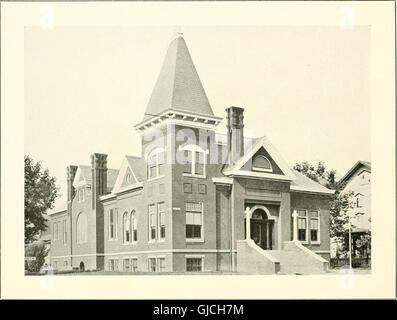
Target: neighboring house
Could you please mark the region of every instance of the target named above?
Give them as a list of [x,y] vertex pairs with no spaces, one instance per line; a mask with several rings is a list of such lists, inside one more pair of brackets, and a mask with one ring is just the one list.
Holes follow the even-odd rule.
[[266,137],[252,139],[244,136],[243,108],[227,107],[227,136],[218,133],[216,129],[222,118],[215,116],[200,80],[183,37],[179,33],[169,47],[159,76],[142,121],[134,126],[142,135],[142,153],[139,157],[126,155],[119,170],[107,169],[107,155],[94,153],[91,157],[91,167],[70,165],[67,169],[68,179],[68,205],[51,216],[53,235],[51,259],[53,266],[68,265],[82,269],[122,270],[128,272],[196,272],[211,271],[261,273],[323,272],[330,257],[329,220],[329,197],[333,192],[288,167],[285,161]]
[[371,163],[366,161],[359,161],[338,181],[345,184],[344,191],[347,192],[352,191],[354,194],[354,207],[348,212],[352,226],[353,249],[352,253],[356,254],[356,240],[362,236],[371,233]]

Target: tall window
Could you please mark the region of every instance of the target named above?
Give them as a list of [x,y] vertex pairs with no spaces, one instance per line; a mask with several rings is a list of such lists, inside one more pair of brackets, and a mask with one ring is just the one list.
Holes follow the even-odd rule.
[[109,271],[118,271],[118,259],[110,259],[108,260],[109,266]]
[[53,234],[54,240],[59,240],[59,235],[58,222],[54,222],[53,227]]
[[298,218],[297,225],[298,223],[298,240],[301,241],[307,241],[307,217],[306,210],[297,210]]
[[164,257],[160,257],[159,259],[158,257],[158,271],[160,272],[164,272],[166,267],[165,264],[165,259]]
[[123,262],[124,266],[124,272],[130,272],[130,259],[126,258],[128,259],[124,259],[124,264]]
[[149,258],[148,261],[149,266],[148,264],[149,273],[150,272],[155,272],[157,271],[156,264],[156,258]]
[[66,220],[63,220],[62,225],[63,223],[63,243],[66,244],[67,242],[67,233]]
[[82,202],[84,201],[85,193],[84,187],[83,187],[79,189],[78,192],[78,202]]
[[85,213],[83,212],[78,215],[76,224],[77,242],[78,243],[83,243],[87,242],[87,217]]
[[203,258],[199,257],[189,257],[191,258],[186,258],[186,271],[189,272],[201,272],[203,268],[202,266],[203,262]]
[[186,239],[202,239],[202,227],[203,205],[201,202],[195,203],[197,202],[189,202],[187,203],[186,204]]
[[164,175],[165,154],[164,149],[158,148],[157,148],[150,153],[147,160],[147,166],[148,166],[147,170],[148,180],[150,180],[161,176]]
[[133,272],[137,272],[138,270],[138,259],[136,258],[132,258],[131,261],[131,271]]
[[131,238],[132,236],[132,241],[135,242],[137,241],[137,216],[135,211],[134,209],[131,213],[131,221],[132,233]]
[[203,149],[196,145],[189,145],[180,148],[184,153],[184,158],[186,161],[183,172],[187,175],[191,175],[203,177],[205,176],[206,153]]
[[128,212],[125,212],[123,215],[123,231],[124,243],[129,243],[130,241],[130,232],[131,228],[130,223],[130,216]]
[[156,240],[157,236],[156,232],[157,228],[156,206],[153,203],[151,206],[150,204],[148,208],[149,212],[149,241],[151,241]]
[[272,167],[270,162],[265,156],[261,155],[258,155],[254,157],[253,162],[253,170],[258,171],[270,172],[272,171]]
[[166,226],[165,225],[165,203],[158,203],[159,228],[159,238],[161,239],[165,239]]
[[310,222],[310,234],[311,242],[319,242],[319,212],[317,211],[311,211],[309,212]]
[[115,208],[109,210],[109,230],[108,232],[109,236],[109,240],[117,239],[117,226],[118,222],[117,215],[118,217],[117,211],[118,213],[117,208]]

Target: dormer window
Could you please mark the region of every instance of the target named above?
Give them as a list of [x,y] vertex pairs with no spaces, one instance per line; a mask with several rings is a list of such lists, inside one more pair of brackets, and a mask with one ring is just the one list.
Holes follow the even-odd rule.
[[185,161],[184,166],[183,175],[188,176],[205,177],[206,173],[205,169],[206,161],[206,151],[196,145],[188,145],[179,148],[184,153],[183,157]]
[[161,177],[164,175],[165,153],[164,149],[160,148],[157,148],[150,153],[147,159],[147,170],[148,180],[150,180]]
[[254,157],[253,162],[253,170],[255,171],[272,172],[272,167],[270,162],[265,156],[261,155],[258,155]]

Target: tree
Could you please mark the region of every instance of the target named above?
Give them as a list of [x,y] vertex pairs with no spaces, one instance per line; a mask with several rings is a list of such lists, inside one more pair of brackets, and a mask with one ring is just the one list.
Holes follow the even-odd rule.
[[25,270],[29,271],[30,272],[39,272],[45,261],[45,258],[48,254],[48,249],[46,249],[45,244],[42,242],[36,242],[32,244],[31,244],[26,247],[25,254],[26,257],[33,257],[37,258],[33,261],[26,261],[25,264]]
[[330,200],[330,237],[335,239],[339,243],[341,243],[344,250],[348,250],[348,244],[345,239],[348,238],[348,231],[349,233],[348,224],[349,220],[348,213],[349,209],[353,207],[354,192],[342,192],[345,186],[345,184],[336,181],[336,170],[332,169],[328,171],[322,160],[315,165],[313,165],[306,161],[300,163],[296,163],[294,167],[295,170],[303,174],[309,178],[317,182],[330,189],[335,191]]
[[58,195],[58,189],[55,184],[56,178],[50,176],[47,168],[43,169],[40,162],[36,162],[29,156],[24,156],[25,172],[25,244],[28,244],[36,240],[40,233],[41,232],[47,230],[45,215],[48,209],[53,209],[55,199]]

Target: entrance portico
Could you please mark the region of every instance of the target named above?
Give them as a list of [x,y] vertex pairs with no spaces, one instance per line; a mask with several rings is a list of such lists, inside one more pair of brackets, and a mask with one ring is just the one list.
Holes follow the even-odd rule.
[[277,224],[278,218],[271,215],[268,209],[263,205],[256,205],[251,208],[247,207],[245,212],[246,216],[245,221],[245,236],[246,240],[252,241],[258,246],[265,250],[272,250],[277,248],[275,232],[274,230],[277,230]]

